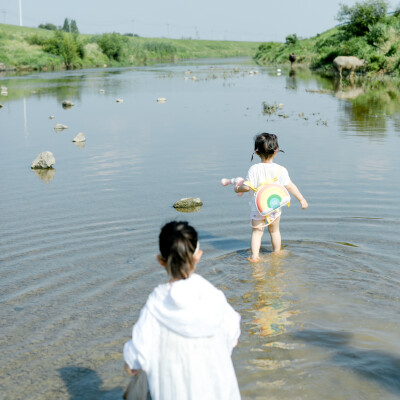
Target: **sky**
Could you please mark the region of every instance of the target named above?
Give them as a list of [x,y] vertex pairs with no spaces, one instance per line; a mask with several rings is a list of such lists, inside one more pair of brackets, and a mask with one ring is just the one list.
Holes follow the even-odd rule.
[[[185,0],[108,0],[0,0],[0,23],[20,25],[20,3],[21,5],[23,26],[36,27],[42,23],[52,23],[57,26],[62,26],[65,18],[74,19],[77,23],[80,33],[97,34],[113,32],[123,33],[134,33],[144,37],[190,38],[195,39],[253,41],[284,41],[286,36],[294,33],[301,38],[311,37],[335,26],[339,23],[335,18],[339,9],[339,4],[355,5],[356,0],[254,0],[250,1],[226,0],[203,0],[199,1]],[[389,1],[389,12],[394,10],[400,0]]]

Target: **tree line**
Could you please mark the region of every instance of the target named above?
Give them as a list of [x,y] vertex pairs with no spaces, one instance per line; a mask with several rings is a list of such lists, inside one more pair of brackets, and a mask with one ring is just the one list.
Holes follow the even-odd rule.
[[65,18],[64,22],[62,26],[57,26],[51,23],[40,24],[37,28],[44,29],[54,31],[63,31],[65,32],[79,34],[79,30],[76,21],[72,19]]

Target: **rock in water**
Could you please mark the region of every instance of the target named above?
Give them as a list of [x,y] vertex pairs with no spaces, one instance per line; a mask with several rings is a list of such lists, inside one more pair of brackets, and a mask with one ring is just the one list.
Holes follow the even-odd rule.
[[73,140],[73,142],[82,142],[86,141],[85,135],[81,132],[76,135],[76,136]]
[[56,131],[60,131],[68,128],[68,126],[61,124],[57,123],[59,124],[56,124],[54,128]]
[[32,163],[31,166],[32,169],[45,169],[52,168],[52,165],[56,164],[55,163],[55,159],[53,155],[50,151],[45,151],[41,153],[40,153]]
[[203,203],[200,198],[183,198],[174,203],[173,207],[176,208],[189,208],[198,207],[203,205]]
[[65,108],[69,108],[75,105],[74,104],[74,103],[68,100],[64,100],[62,103],[62,106]]

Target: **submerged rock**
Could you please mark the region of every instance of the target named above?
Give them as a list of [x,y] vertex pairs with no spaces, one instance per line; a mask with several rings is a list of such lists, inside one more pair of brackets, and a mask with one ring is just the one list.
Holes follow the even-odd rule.
[[116,99],[117,104],[118,103],[122,103],[123,101],[123,99]]
[[0,104],[0,109],[4,107],[2,106],[4,105]]
[[64,100],[62,103],[63,108],[69,108],[75,105],[74,104],[74,103],[68,100]]
[[85,135],[81,132],[76,135],[76,136],[73,140],[73,142],[82,142],[86,141]]
[[174,203],[173,207],[177,209],[182,208],[188,209],[186,208],[200,207],[204,204],[203,203],[200,198],[183,198]]
[[52,114],[51,116],[50,114],[49,119],[54,119],[55,118]]
[[41,153],[40,153],[32,163],[31,166],[32,169],[47,169],[52,168],[52,165],[56,164],[55,163],[55,159],[53,155],[50,151],[45,151]]
[[160,103],[164,103],[168,100],[167,99],[163,97],[159,97],[158,99],[157,97],[157,102]]

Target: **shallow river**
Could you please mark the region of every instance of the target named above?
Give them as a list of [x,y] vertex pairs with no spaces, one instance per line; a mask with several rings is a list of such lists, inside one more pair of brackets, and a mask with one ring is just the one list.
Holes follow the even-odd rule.
[[[400,229],[399,190],[400,108],[395,93],[384,99],[385,91],[366,93],[361,89],[335,83],[300,70],[292,77],[287,69],[278,74],[275,68],[261,68],[240,60],[208,60],[201,63],[112,70],[86,70],[0,78],[0,85],[8,87],[8,96],[0,96],[0,222],[0,265],[1,326],[0,397],[6,399],[120,399],[128,380],[122,369],[122,344],[129,339],[131,327],[152,288],[167,278],[155,260],[160,226],[170,219],[186,219],[198,229],[204,254],[197,271],[222,290],[242,317],[242,335],[233,357],[243,399],[400,399]],[[237,197],[230,188],[219,185],[222,177],[246,176],[253,147],[253,135],[265,131],[277,134],[282,152],[277,157],[309,202],[309,210],[302,211],[297,201],[283,211],[281,226],[284,250],[279,256],[272,255],[268,236],[264,237],[261,263],[248,263],[250,237],[248,196]],[[40,152],[50,150],[56,158],[55,169],[41,174],[30,169],[30,164]],[[171,204],[183,197],[200,197],[205,204],[199,212],[181,214]],[[263,114],[262,102],[284,104],[274,115]],[[71,141],[80,131],[86,135],[86,144],[78,146]],[[76,106],[64,110],[60,104],[66,99],[74,102]],[[55,123],[67,124],[68,129],[56,133]],[[167,98],[166,103],[157,103],[158,96]]]

